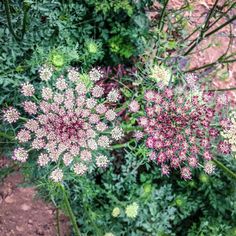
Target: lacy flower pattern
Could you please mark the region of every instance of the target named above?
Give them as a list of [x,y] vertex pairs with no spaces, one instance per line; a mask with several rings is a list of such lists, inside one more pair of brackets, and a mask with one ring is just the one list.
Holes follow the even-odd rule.
[[[23,84],[21,92],[28,99],[21,104],[24,111],[29,117],[18,132],[16,139],[20,146],[15,149],[13,157],[15,160],[23,162],[27,161],[30,152],[35,151],[38,153],[37,162],[40,167],[53,163],[57,165],[49,177],[56,182],[63,180],[63,168],[67,167],[73,170],[77,175],[83,175],[88,171],[90,167],[106,168],[109,164],[109,159],[102,151],[108,148],[113,140],[119,140],[123,134],[122,130],[118,126],[114,126],[114,122],[117,116],[115,110],[109,106],[110,102],[117,102],[119,97],[118,92],[113,90],[105,96],[103,88],[93,83],[101,78],[102,73],[94,68],[90,74],[92,77],[89,87],[81,80],[78,72],[74,69],[69,69],[65,75],[56,76],[52,69],[44,65],[40,70],[39,74],[43,85],[40,91],[40,95],[36,97],[35,93],[36,89],[29,83]],[[11,107],[3,114],[4,119],[10,123],[16,122],[20,118],[20,114],[15,108]],[[96,74],[96,80],[94,78]]]
[[[226,154],[230,152],[227,141],[219,142],[219,135],[222,128],[214,125],[216,120],[220,118],[219,109],[214,109],[218,106],[214,101],[213,94],[209,93],[201,93],[187,89],[181,93],[178,89],[164,87],[158,91],[150,90],[146,91],[144,96],[145,100],[145,115],[138,118],[138,124],[142,127],[143,135],[146,141],[146,145],[150,150],[149,158],[157,163],[161,168],[162,175],[169,175],[172,169],[179,169],[182,178],[186,180],[192,178],[192,169],[202,166],[207,174],[211,174],[214,170],[214,166],[211,161],[213,157],[214,144],[218,144],[218,149],[221,153]],[[134,136],[139,140],[143,137],[136,132]]]

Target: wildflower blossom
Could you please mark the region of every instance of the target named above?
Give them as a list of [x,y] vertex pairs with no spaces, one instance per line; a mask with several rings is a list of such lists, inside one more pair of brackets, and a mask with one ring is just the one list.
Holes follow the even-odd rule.
[[[112,128],[110,123],[115,120],[116,116],[115,110],[109,108],[107,101],[108,99],[103,93],[103,88],[95,85],[89,90],[76,74],[77,72],[69,69],[68,73],[63,77],[56,78],[45,86],[43,85],[40,96],[35,102],[31,101],[24,101],[22,104],[24,109],[31,117],[23,124],[23,128],[17,133],[17,140],[22,147],[20,147],[14,151],[13,159],[25,162],[28,157],[28,153],[24,147],[35,151],[38,155],[37,162],[40,167],[45,166],[50,163],[57,164],[60,168],[53,171],[50,176],[52,180],[58,182],[62,180],[63,174],[61,169],[63,165],[73,170],[76,174],[81,175],[85,174],[89,170],[95,168],[95,163],[98,168],[107,168],[109,161],[108,157],[99,153],[109,146],[113,140],[119,140],[123,134],[122,129],[118,127]],[[19,112],[14,108],[9,108],[3,115],[4,119],[11,123],[15,122],[19,117]],[[48,80],[52,77],[51,70],[43,67],[40,71],[40,76],[46,77],[42,80]],[[57,87],[56,91],[51,88]]]
[[107,100],[110,102],[118,102],[120,98],[120,94],[118,90],[114,89],[113,89],[108,93],[107,98]]
[[66,89],[67,88],[67,84],[65,80],[66,79],[64,79],[61,77],[59,77],[56,82],[56,88],[61,91]]
[[8,109],[3,112],[3,119],[9,123],[14,123],[19,119],[20,115],[20,114],[15,108],[11,107],[8,108]]
[[52,172],[50,176],[51,179],[55,182],[61,182],[63,178],[63,173],[61,169],[58,168],[53,171]]
[[103,155],[99,155],[101,156],[96,157],[96,165],[99,167],[106,168],[109,162],[107,157]]
[[46,100],[52,99],[52,97],[53,93],[51,88],[47,87],[43,87],[42,92],[42,97]]
[[113,233],[109,232],[107,233],[105,233],[104,236],[115,236]]
[[17,138],[20,143],[28,142],[31,138],[30,131],[29,131],[25,129],[21,129],[18,133],[16,138]]
[[153,68],[151,68],[150,78],[154,79],[156,82],[160,82],[164,85],[168,85],[170,81],[171,77],[171,75],[170,71],[166,68],[162,66],[155,65]]
[[121,208],[115,207],[112,212],[112,216],[116,218],[117,217],[119,216],[121,212],[120,209]]
[[49,163],[50,159],[48,154],[42,153],[41,153],[38,158],[38,162],[36,162],[40,165],[38,166],[45,166]]
[[103,88],[100,86],[95,86],[92,90],[92,95],[97,98],[101,97],[102,95],[103,97],[104,92],[104,88]]
[[[223,128],[223,132],[222,130],[221,134],[225,139],[225,141],[220,142],[218,148],[221,153],[227,154],[231,151],[235,153],[236,151],[236,113],[232,113],[230,119],[226,119],[221,121],[221,125]],[[236,155],[235,156],[236,158]]]
[[77,164],[74,165],[74,170],[77,175],[83,175],[87,172],[88,168],[85,164],[81,163]]
[[21,91],[24,96],[29,97],[34,95],[35,91],[34,87],[31,83],[30,85],[27,81],[27,83],[24,83],[22,86]]
[[45,65],[41,67],[39,71],[39,78],[40,76],[41,80],[46,81],[50,80],[50,77],[51,79],[53,73],[53,69],[50,67],[46,65]]
[[135,131],[133,136],[134,136],[135,139],[139,140],[143,138],[144,137],[144,133],[143,132],[138,130],[139,131]]
[[79,76],[80,78],[79,73],[76,68],[70,68],[68,71],[68,79],[73,82],[79,81]]
[[121,128],[117,127],[115,127],[111,132],[112,137],[113,139],[118,140],[122,138],[124,134],[123,135],[123,130]]
[[129,106],[129,110],[132,112],[138,112],[140,108],[140,106],[138,102],[134,100],[130,102]]
[[208,161],[210,162],[206,162],[204,166],[204,169],[205,173],[206,173],[210,175],[211,174],[215,171],[215,166],[212,162]]
[[15,148],[13,155],[13,159],[21,162],[25,162],[28,158],[28,153],[24,148],[20,147],[16,149]]
[[218,146],[218,148],[219,152],[225,154],[229,154],[231,150],[230,143],[229,145],[228,141],[221,141]]
[[[214,105],[213,95],[209,93],[193,93],[191,89],[186,89],[182,94],[175,90],[164,86],[163,88],[156,91],[152,90],[147,90],[144,96],[145,100],[145,115],[138,118],[138,125],[143,128],[140,132],[144,133],[143,138],[145,138],[146,145],[150,150],[149,160],[156,161],[159,166],[160,164],[162,175],[169,175],[172,169],[180,170],[181,177],[186,180],[191,179],[192,177],[192,169],[199,167],[201,163],[212,159],[212,152],[214,148],[211,146],[213,142],[218,143],[218,138],[220,133],[220,128],[212,126],[220,115]],[[218,150],[225,154],[230,153],[230,145],[223,141],[218,144]],[[142,139],[142,135],[136,135],[138,140]]]
[[132,218],[136,218],[138,214],[139,205],[135,202],[131,204],[126,207],[125,212],[127,216],[127,217]]
[[91,71],[90,69],[89,76],[92,81],[96,81],[100,80],[103,76],[103,73],[100,68],[93,68]]
[[23,103],[23,107],[25,111],[31,115],[35,115],[37,112],[37,107],[35,103],[30,101],[27,101]]

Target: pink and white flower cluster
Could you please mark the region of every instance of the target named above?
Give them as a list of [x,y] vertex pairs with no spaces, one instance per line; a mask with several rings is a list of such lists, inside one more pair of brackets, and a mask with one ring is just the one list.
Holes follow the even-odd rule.
[[[213,144],[218,143],[218,151],[225,154],[230,152],[229,144],[225,141],[218,142],[219,138],[220,128],[214,125],[217,118],[219,119],[220,115],[215,108],[217,104],[214,104],[213,94],[207,93],[197,93],[190,90],[186,90],[180,94],[178,90],[166,87],[162,89],[157,91],[149,90],[145,92],[145,116],[139,117],[138,124],[143,128],[143,134],[139,131],[135,133],[135,137],[139,140],[143,135],[146,139],[146,145],[150,150],[150,159],[156,162],[161,167],[162,175],[169,175],[172,169],[179,169],[182,178],[186,180],[192,178],[192,169],[202,166],[207,174],[211,174],[214,170],[214,166],[211,161],[213,158]],[[134,112],[138,111],[140,106],[134,100],[130,106],[130,110]]]
[[[52,173],[50,178],[57,182],[63,178],[62,165],[74,170],[75,174],[82,175],[95,165],[100,168],[106,168],[109,163],[109,158],[102,153],[103,150],[108,148],[111,142],[119,140],[123,134],[122,129],[114,125],[117,115],[115,110],[109,106],[111,98],[115,102],[114,96],[116,96],[115,92],[113,91],[105,96],[103,88],[95,84],[89,88],[80,80],[78,72],[73,68],[68,70],[66,75],[62,75],[56,78],[52,78],[53,73],[52,69],[45,66],[40,70],[40,76],[42,80],[43,86],[38,97],[34,94],[36,89],[29,83],[23,85],[21,91],[24,96],[32,99],[23,102],[22,105],[24,110],[31,118],[27,120],[19,131],[16,138],[21,146],[15,149],[13,158],[18,161],[25,162],[29,155],[29,151],[35,150],[38,154],[37,162],[39,166],[45,166],[51,163],[55,163],[58,167]],[[10,123],[16,122],[19,117],[19,113],[16,109],[11,107],[10,109],[4,112],[4,119]],[[93,81],[96,74],[96,81],[99,80],[100,73],[93,69],[91,75]]]

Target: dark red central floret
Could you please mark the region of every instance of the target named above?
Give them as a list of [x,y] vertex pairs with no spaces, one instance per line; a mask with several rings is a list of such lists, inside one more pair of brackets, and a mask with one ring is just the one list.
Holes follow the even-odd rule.
[[78,117],[74,114],[73,116],[63,115],[59,115],[55,114],[51,117],[49,117],[47,122],[45,125],[45,131],[55,133],[58,139],[64,140],[68,140],[68,141],[72,139],[79,140],[84,137],[86,129],[84,120],[82,118]]

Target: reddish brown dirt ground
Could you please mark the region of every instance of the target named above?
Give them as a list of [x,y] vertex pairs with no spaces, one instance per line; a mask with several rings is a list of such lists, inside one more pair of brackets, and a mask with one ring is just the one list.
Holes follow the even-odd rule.
[[[25,182],[21,174],[17,171],[6,177],[3,183],[1,183],[0,188],[0,236],[57,236],[56,219],[56,212],[55,208],[51,205],[44,202],[36,196],[36,192],[35,188],[31,187],[22,187],[19,185]],[[60,215],[60,226],[61,236],[69,236],[69,225],[68,221],[64,216]]]

